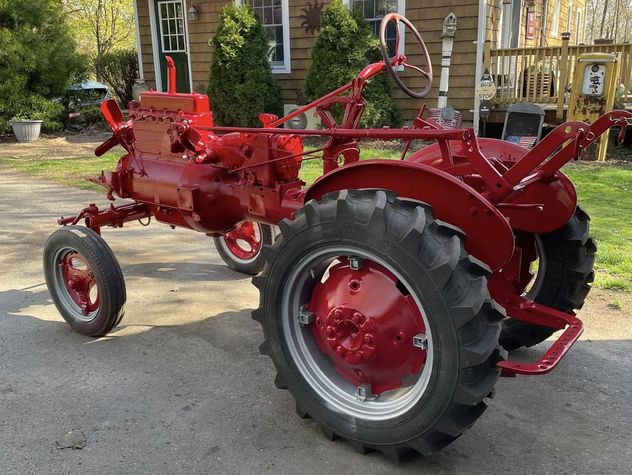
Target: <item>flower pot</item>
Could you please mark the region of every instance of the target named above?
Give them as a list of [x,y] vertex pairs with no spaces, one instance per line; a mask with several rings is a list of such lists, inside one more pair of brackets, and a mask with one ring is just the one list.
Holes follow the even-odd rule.
[[40,120],[23,120],[11,122],[12,128],[18,142],[33,142],[38,139],[40,134],[42,121]]

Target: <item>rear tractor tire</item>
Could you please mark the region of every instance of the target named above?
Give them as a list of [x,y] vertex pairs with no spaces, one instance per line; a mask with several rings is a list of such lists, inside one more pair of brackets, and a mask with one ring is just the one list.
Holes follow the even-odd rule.
[[124,304],[126,300],[126,290],[122,271],[112,251],[105,241],[95,232],[88,228],[80,226],[64,226],[55,231],[46,242],[43,258],[45,280],[54,303],[61,315],[74,330],[84,335],[94,337],[103,336],[119,324],[124,314]]
[[251,221],[243,221],[238,224],[235,229],[226,233],[221,236],[213,238],[217,250],[220,256],[227,266],[235,271],[250,275],[255,275],[261,272],[265,264],[265,260],[261,253],[261,251],[264,245],[271,245],[273,242],[273,233],[271,225],[264,224]]
[[328,438],[344,437],[360,454],[376,449],[395,461],[412,452],[428,454],[448,445],[470,427],[486,409],[485,399],[491,393],[500,374],[496,363],[506,355],[497,344],[504,312],[489,296],[486,279],[490,268],[467,254],[462,243],[465,237],[459,229],[433,218],[432,208],[422,203],[396,197],[393,193],[381,190],[344,190],[307,203],[292,220],[283,220],[279,225],[281,232],[274,245],[264,249],[268,262],[263,273],[252,281],[260,290],[260,307],[253,312],[253,318],[262,324],[265,339],[259,350],[271,358],[277,370],[276,385],[294,395],[298,416],[314,418]]
[[[597,248],[589,232],[589,216],[578,206],[574,214],[566,225],[556,231],[536,236],[537,250],[539,266],[533,285],[525,295],[538,303],[572,315],[583,306],[595,277],[593,270]],[[500,340],[501,345],[508,351],[523,347],[531,347],[545,340],[556,331],[551,328],[507,318],[502,323],[502,330]]]

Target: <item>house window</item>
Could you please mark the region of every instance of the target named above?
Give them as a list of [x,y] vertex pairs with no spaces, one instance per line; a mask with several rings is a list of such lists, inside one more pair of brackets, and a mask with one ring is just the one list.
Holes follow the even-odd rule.
[[[346,0],[346,3],[352,11],[357,10],[361,11],[373,32],[377,36],[379,36],[379,29],[382,18],[387,14],[395,12],[404,15],[405,13],[405,0]],[[396,36],[396,26],[394,22],[390,22],[387,28],[386,35],[386,40],[389,56],[395,56]],[[400,44],[399,53],[403,53],[404,43],[403,36],[404,30],[403,25],[400,25],[400,33],[401,37]]]
[[290,73],[290,51],[289,28],[289,13],[288,0],[236,0],[237,4],[247,1],[258,15],[266,31],[269,46],[268,53],[273,72],[278,73]]
[[553,14],[551,22],[551,36],[557,36],[559,31],[560,15],[560,0],[554,0],[553,7]]
[[186,41],[185,37],[183,9],[181,0],[169,1],[159,2],[159,19],[161,27],[161,44],[163,53],[178,53],[182,52],[186,53]]

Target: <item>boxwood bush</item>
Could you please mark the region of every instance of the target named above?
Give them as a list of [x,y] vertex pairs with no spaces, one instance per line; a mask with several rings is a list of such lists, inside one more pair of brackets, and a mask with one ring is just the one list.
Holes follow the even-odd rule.
[[[378,40],[374,36],[368,24],[360,12],[351,13],[341,0],[335,0],[324,10],[321,21],[321,30],[312,49],[312,61],[307,74],[304,90],[307,97],[313,100],[351,81],[367,64],[381,59]],[[401,126],[401,113],[391,97],[391,82],[385,73],[370,80],[364,91],[364,95],[368,103],[361,122],[362,127]],[[341,109],[333,113],[338,121],[341,117]]]
[[253,9],[249,5],[237,7],[228,3],[221,11],[218,30],[209,43],[212,48],[212,56],[208,92],[215,121],[218,125],[231,126],[262,126],[257,116],[263,112],[281,115],[283,111],[279,85],[272,75],[267,53],[269,47],[265,30]]

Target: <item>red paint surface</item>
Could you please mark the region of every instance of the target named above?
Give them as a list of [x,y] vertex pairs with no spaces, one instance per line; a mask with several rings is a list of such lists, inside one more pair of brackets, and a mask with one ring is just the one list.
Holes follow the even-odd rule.
[[366,261],[360,270],[351,270],[347,259],[329,269],[329,276],[325,282],[317,284],[307,309],[315,313],[315,320],[311,325],[312,331],[320,350],[332,360],[338,373],[356,386],[368,384],[374,394],[401,387],[403,376],[418,374],[426,358],[426,351],[412,345],[414,335],[425,332],[422,316],[412,297],[398,288],[395,276],[376,263]]

